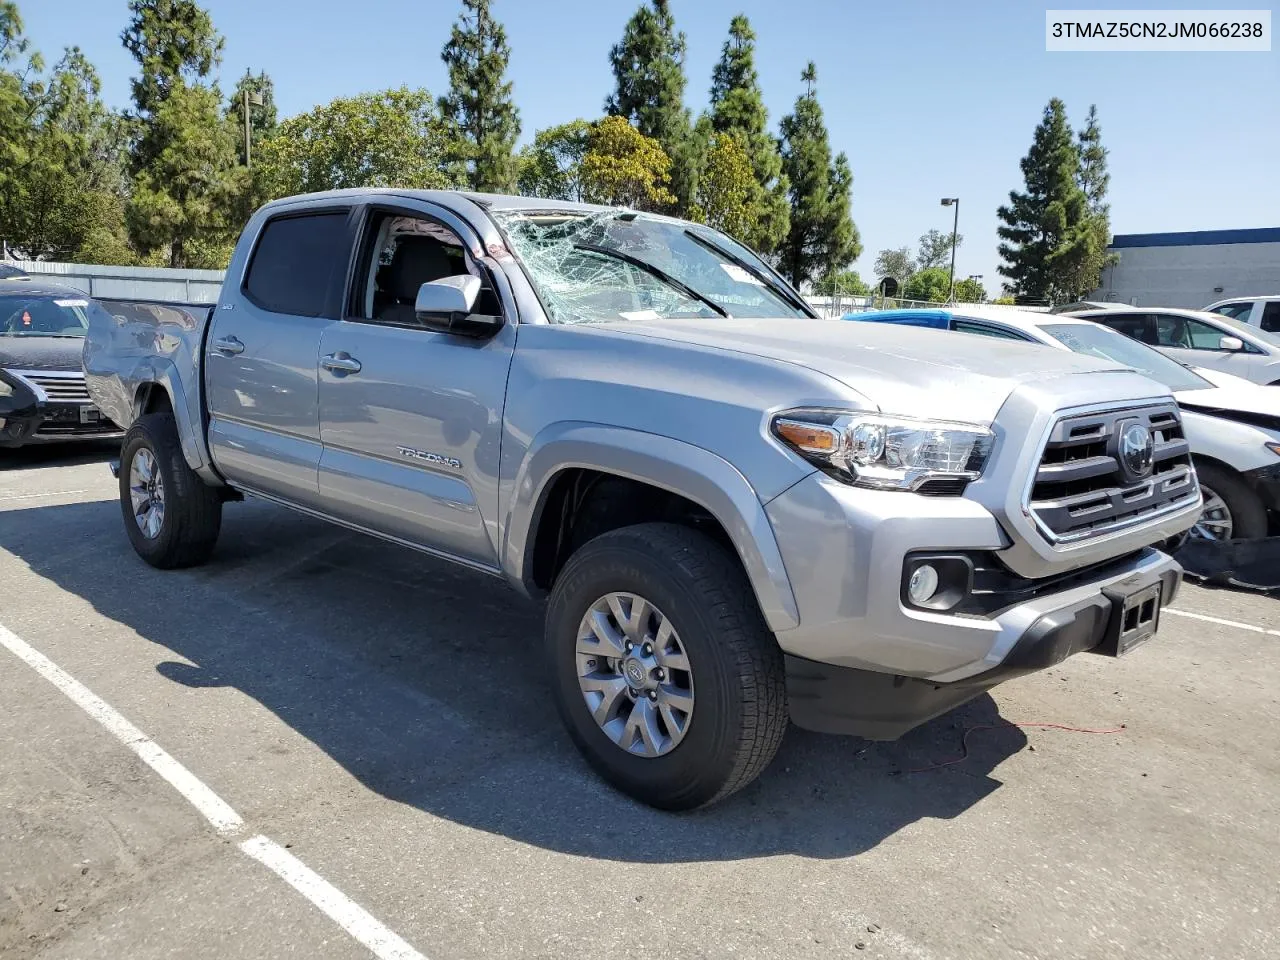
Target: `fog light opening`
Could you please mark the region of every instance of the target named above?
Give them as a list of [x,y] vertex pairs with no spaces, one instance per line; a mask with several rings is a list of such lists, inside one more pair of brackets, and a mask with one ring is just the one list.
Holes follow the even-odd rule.
[[913,604],[923,605],[933,598],[937,591],[939,583],[939,576],[937,571],[931,564],[925,563],[916,567],[911,574],[908,583],[908,597]]

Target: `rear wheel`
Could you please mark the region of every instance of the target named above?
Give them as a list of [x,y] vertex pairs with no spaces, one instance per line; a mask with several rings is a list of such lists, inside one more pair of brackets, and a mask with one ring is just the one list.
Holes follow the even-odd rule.
[[222,501],[218,491],[208,486],[191,470],[182,454],[174,416],[168,412],[142,415],[129,429],[122,444],[119,477],[120,502],[127,534],[134,549],[147,563],[159,568],[175,568],[202,564],[211,555],[219,533]]
[[1261,500],[1236,473],[1213,464],[1195,464],[1204,500],[1201,516],[1191,531],[1191,537],[1205,540],[1259,539],[1266,536],[1268,528],[1266,510]]
[[690,809],[716,802],[751,782],[768,765],[780,745],[787,723],[782,653],[758,610],[750,585],[734,558],[702,533],[672,524],[646,523],[602,534],[573,553],[556,582],[547,612],[546,640],[557,703],[569,733],[592,767],[615,787],[643,802],[665,809]]

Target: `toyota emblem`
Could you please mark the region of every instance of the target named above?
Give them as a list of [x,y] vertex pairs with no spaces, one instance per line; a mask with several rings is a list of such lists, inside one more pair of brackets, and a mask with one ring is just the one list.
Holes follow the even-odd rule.
[[1120,459],[1125,472],[1134,480],[1145,479],[1151,475],[1153,468],[1154,442],[1148,426],[1141,423],[1132,423],[1123,429],[1119,446]]

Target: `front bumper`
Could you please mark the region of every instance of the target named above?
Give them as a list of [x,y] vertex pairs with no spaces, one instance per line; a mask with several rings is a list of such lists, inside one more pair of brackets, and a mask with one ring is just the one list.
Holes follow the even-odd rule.
[[1280,511],[1280,463],[1271,466],[1245,471],[1241,474],[1261,500],[1266,508],[1273,511]]
[[93,404],[88,402],[64,403],[45,400],[28,393],[24,396],[15,391],[15,396],[0,399],[0,449],[13,448],[35,444],[85,440],[109,440],[122,438],[124,434],[121,428],[101,414]]
[[1173,600],[1182,572],[1176,561],[1149,547],[1102,558],[1077,570],[1038,581],[1019,578],[1006,603],[988,604],[989,613],[942,613],[907,607],[900,592],[906,558],[921,551],[988,553],[998,558],[1011,544],[999,523],[981,504],[963,497],[930,497],[853,488],[819,474],[796,485],[766,506],[796,596],[800,626],[776,634],[788,663],[788,696],[795,723],[815,729],[891,738],[1013,676],[1040,670],[1104,641],[1114,606],[1103,592],[1122,581],[1162,582],[1164,605]]
[[[1103,650],[1118,630],[1116,605],[1102,590],[1118,581],[1108,577],[1093,588],[1096,592],[1038,616],[1023,633],[1003,661],[981,673],[949,683],[832,665],[785,654],[789,710],[795,725],[820,732],[855,735],[877,740],[891,740],[987,691],[1001,682],[1051,667],[1080,652]],[[1181,578],[1181,567],[1152,549],[1151,564],[1136,564],[1145,571],[1120,577],[1131,590],[1160,581],[1163,608],[1175,598]]]

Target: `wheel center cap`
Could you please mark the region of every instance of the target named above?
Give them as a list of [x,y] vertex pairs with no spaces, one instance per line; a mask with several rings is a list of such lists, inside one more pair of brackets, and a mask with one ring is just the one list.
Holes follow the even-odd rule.
[[622,672],[627,681],[632,687],[639,688],[646,686],[648,678],[648,672],[643,663],[634,656],[624,661]]

